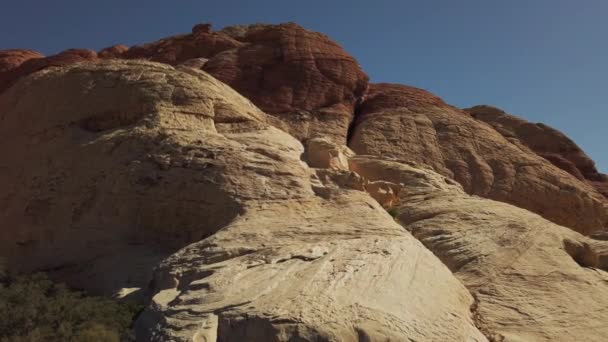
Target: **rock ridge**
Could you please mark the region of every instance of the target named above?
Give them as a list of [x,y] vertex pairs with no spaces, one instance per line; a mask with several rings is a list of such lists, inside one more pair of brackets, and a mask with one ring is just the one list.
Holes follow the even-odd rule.
[[147,306],[134,324],[138,341],[603,341],[608,332],[608,241],[603,240],[608,222],[604,177],[579,147],[561,133],[549,127],[530,123],[485,105],[461,110],[424,90],[400,84],[371,83],[354,58],[325,35],[288,23],[276,25],[254,24],[213,31],[209,24],[195,25],[192,32],[133,47],[117,45],[99,51],[69,50],[48,58],[29,50],[0,51],[0,254],[15,271],[49,270],[53,277],[90,292],[137,299]]

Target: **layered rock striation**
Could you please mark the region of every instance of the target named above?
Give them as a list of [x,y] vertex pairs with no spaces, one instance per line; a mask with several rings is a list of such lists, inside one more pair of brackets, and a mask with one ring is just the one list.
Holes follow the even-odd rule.
[[[403,85],[387,84],[372,84],[361,105],[349,141],[349,147],[358,154],[382,155],[423,164],[461,184],[467,193],[502,201],[527,209],[557,223],[587,234],[606,229],[608,225],[608,203],[598,190],[588,182],[557,167],[547,159],[522,145],[519,140],[514,141],[490,125],[476,119],[467,113],[447,104],[437,97],[423,90]],[[589,171],[593,164],[587,158]],[[556,140],[557,150],[560,142]]]

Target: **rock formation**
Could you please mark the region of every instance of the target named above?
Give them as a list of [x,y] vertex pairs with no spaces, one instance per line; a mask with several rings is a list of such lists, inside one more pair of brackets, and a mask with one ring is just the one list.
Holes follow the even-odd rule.
[[28,50],[8,50],[0,53],[0,93],[8,88],[21,78],[37,71],[50,67],[68,65],[84,61],[93,61],[97,60],[97,55],[94,51],[85,49],[70,49],[52,56],[46,57],[36,52]]
[[56,278],[92,292],[134,298],[147,305],[134,326],[139,341],[603,341],[608,334],[608,243],[585,235],[602,236],[608,225],[607,199],[601,194],[606,183],[591,161],[574,143],[552,128],[528,123],[486,106],[459,110],[426,91],[402,85],[369,84],[357,62],[327,37],[292,24],[236,26],[215,32],[203,23],[187,34],[129,48],[118,45],[99,51],[71,50],[48,58],[26,49],[0,52],[0,254],[14,271],[45,270]]
[[476,106],[465,110],[475,118],[489,124],[509,141],[523,150],[529,150],[546,159],[559,168],[569,173],[578,179],[586,181],[596,187],[599,192],[608,198],[608,176],[598,172],[593,161],[570,139],[560,132],[542,123],[535,124],[509,114],[497,108],[489,106]]
[[[131,256],[119,264],[126,269],[103,278],[110,283],[135,278],[140,263],[154,257],[153,250],[163,249],[161,254],[210,235],[238,214],[241,206],[229,197],[219,179],[232,176],[223,169],[240,170],[217,159],[217,148],[233,148],[234,152],[226,152],[227,163],[239,161],[239,147],[218,134],[200,135],[205,130],[212,132],[224,121],[235,123],[264,119],[264,114],[228,87],[200,71],[179,72],[168,66],[139,62],[109,62],[63,68],[50,68],[23,80],[2,95],[0,100],[3,164],[0,185],[2,189],[2,224],[12,229],[2,229],[1,249],[10,259],[23,260],[17,265],[25,270],[43,268],[76,273],[77,278],[101,289],[111,288],[114,284],[105,284],[89,273],[103,274],[104,270],[85,266],[93,258],[124,258],[124,254]],[[263,188],[265,183],[247,181],[248,186]],[[287,170],[290,166],[285,163],[279,166]],[[109,261],[102,267],[113,267]],[[148,243],[154,244],[153,248],[144,247]]]
[[546,159],[510,140],[491,126],[477,120],[467,113],[446,104],[439,98],[425,91],[408,86],[388,84],[373,84],[358,110],[358,115],[348,145],[355,153],[388,156],[403,160],[416,162],[427,165],[436,171],[459,182],[467,193],[502,201],[530,210],[552,221],[572,228],[585,234],[605,230],[608,226],[608,202],[594,187],[557,167]]
[[475,299],[472,311],[476,326],[490,341],[570,341],[579,340],[600,341],[608,332],[605,322],[608,317],[608,241],[596,241],[552,223],[528,211],[506,204],[467,195],[459,185],[415,164],[406,164],[377,157],[358,156],[351,160],[354,169],[362,176],[372,180],[382,180],[404,184],[407,191],[400,192],[400,205],[395,209],[397,221],[441,259],[467,288]]
[[31,59],[43,58],[44,56],[37,52],[30,50],[10,49],[12,50],[6,50],[0,51],[0,73],[13,69],[18,67],[25,62]]
[[[176,65],[203,58],[209,60],[197,66],[238,91],[267,113],[277,117],[275,124],[300,139],[315,137],[326,137],[341,143],[345,142],[349,125],[353,118],[354,107],[366,89],[368,78],[356,61],[337,44],[323,34],[309,31],[293,23],[276,25],[254,25],[229,27],[214,33],[208,24],[196,25],[189,34],[170,37],[151,43],[130,47],[117,45],[103,49],[98,53],[100,58],[142,59]],[[11,85],[16,79],[49,66],[67,64],[86,59],[92,60],[98,57],[92,51],[70,50],[55,56],[41,60],[33,65],[19,68],[4,76],[0,68],[0,91]]]
[[317,136],[327,137],[340,143],[345,142],[349,124],[353,118],[354,106],[367,87],[368,77],[361,69],[356,61],[338,45],[324,35],[306,30],[295,24],[290,23],[275,26],[255,25],[244,27],[236,33],[234,28],[223,31],[244,43],[241,47],[216,55],[204,66],[204,70],[226,83],[254,102],[262,110],[279,118],[284,125],[280,126],[299,139],[304,139]]

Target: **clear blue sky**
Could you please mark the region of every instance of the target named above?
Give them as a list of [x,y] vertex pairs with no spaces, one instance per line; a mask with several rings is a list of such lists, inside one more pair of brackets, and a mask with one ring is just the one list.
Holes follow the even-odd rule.
[[4,4],[0,17],[0,48],[30,48],[49,54],[73,47],[98,49],[118,42],[130,45],[151,41],[172,34],[189,32],[194,23],[211,21],[216,29],[228,25],[260,22],[273,23],[294,21],[310,29],[325,33],[337,41],[358,60],[374,82],[391,82],[409,84],[430,90],[452,104],[461,107],[479,104],[492,104],[536,122],[544,122],[563,131],[577,142],[595,160],[602,171],[608,172],[608,152],[606,148],[608,123],[608,0],[518,0],[502,1],[480,0],[358,1],[220,0],[216,1],[166,0],[106,0],[102,1],[70,0],[20,0]]

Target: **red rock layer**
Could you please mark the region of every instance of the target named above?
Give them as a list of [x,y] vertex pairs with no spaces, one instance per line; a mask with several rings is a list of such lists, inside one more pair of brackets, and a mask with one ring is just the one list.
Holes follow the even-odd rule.
[[354,105],[366,90],[368,78],[356,61],[337,44],[325,35],[307,30],[293,23],[276,25],[257,25],[229,27],[214,33],[208,23],[194,26],[192,33],[165,38],[158,41],[129,48],[123,45],[115,45],[101,50],[98,55],[88,50],[72,50],[25,65],[7,64],[6,71],[0,74],[0,91],[4,90],[21,77],[49,66],[66,64],[83,60],[94,60],[101,58],[145,59],[174,65],[183,64],[203,69],[246,96],[260,108],[279,119],[274,123],[302,140],[315,136],[325,136],[345,143],[349,124],[353,120]]
[[[28,51],[17,56],[24,56],[21,62],[0,62],[0,90],[1,92],[13,85],[18,80],[23,77],[40,70],[53,66],[62,66],[84,61],[94,61],[99,60],[95,51],[84,49],[69,49],[53,56],[45,57],[39,53],[27,50],[20,50],[18,51]],[[0,51],[0,61],[2,57],[8,51]],[[11,52],[16,50],[7,50]]]
[[354,104],[366,89],[368,78],[356,61],[337,44],[323,34],[308,31],[293,23],[257,26],[248,27],[236,37],[245,44],[234,51],[216,56],[205,65],[204,69],[246,96],[262,109],[270,113],[281,113],[302,110],[310,111],[335,106],[347,112],[352,112]]
[[239,47],[243,44],[225,34],[217,32],[211,32],[210,25],[200,24],[194,27],[191,34],[179,35],[165,38],[158,41],[146,44],[134,46],[127,50],[114,55],[117,57],[129,59],[147,59],[153,61],[174,65],[179,64],[193,58],[209,58],[221,52]]
[[126,46],[121,44],[117,44],[119,45],[114,45],[103,49],[98,52],[98,57],[101,58],[107,59],[112,58],[121,58],[121,57],[125,52],[129,50],[129,47]]
[[448,106],[443,100],[425,90],[406,85],[382,83],[370,85],[369,89],[364,98],[364,100],[358,108],[359,112],[364,113],[374,112],[379,109],[389,109],[393,108],[435,106]]
[[16,68],[28,60],[33,59],[43,58],[44,56],[36,51],[20,49],[12,49],[0,51],[0,73]]

